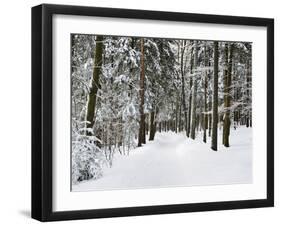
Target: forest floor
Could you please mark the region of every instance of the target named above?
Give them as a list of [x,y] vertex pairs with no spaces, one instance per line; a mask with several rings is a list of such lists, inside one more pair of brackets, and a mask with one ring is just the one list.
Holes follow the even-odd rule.
[[219,130],[218,151],[211,150],[210,145],[210,136],[207,143],[203,143],[202,139],[200,135],[194,140],[187,138],[183,133],[163,132],[161,133],[157,132],[154,141],[149,141],[143,146],[130,151],[130,155],[126,156],[116,153],[112,168],[105,168],[103,177],[97,180],[84,181],[76,185],[72,185],[72,191],[106,190],[119,189],[148,188],[179,186],[189,186],[250,183],[252,182],[252,129],[243,127],[231,131],[230,142],[231,147],[227,148],[221,145],[221,132]]

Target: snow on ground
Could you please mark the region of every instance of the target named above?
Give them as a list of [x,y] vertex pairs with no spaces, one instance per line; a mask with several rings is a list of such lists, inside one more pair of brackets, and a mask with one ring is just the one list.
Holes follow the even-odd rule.
[[[219,144],[217,152],[210,149],[210,137],[206,145],[199,137],[194,140],[185,137],[183,133],[177,134],[172,132],[160,133],[156,133],[155,141],[149,141],[144,145],[131,151],[129,156],[122,156],[116,153],[112,168],[108,168],[104,169],[104,176],[97,180],[84,181],[76,185],[71,186],[73,191],[107,190],[118,189],[151,188],[177,186],[188,186],[211,185],[245,183],[252,183],[252,129],[243,127],[231,131],[230,142],[231,147],[226,148]],[[221,131],[218,142],[221,143]]]

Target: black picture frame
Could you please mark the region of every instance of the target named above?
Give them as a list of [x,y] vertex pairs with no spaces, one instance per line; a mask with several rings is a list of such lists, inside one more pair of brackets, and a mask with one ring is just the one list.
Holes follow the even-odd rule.
[[[274,19],[230,16],[210,15],[168,12],[107,8],[72,6],[43,4],[32,8],[32,218],[42,221],[50,221],[115,217],[143,215],[204,211],[267,207],[274,206]],[[229,25],[236,25],[259,26],[267,28],[267,140],[267,199],[199,203],[189,204],[172,204],[168,205],[102,209],[86,210],[79,210],[55,212],[52,209],[52,109],[52,20],[54,14],[74,15],[137,19],[207,23]]]

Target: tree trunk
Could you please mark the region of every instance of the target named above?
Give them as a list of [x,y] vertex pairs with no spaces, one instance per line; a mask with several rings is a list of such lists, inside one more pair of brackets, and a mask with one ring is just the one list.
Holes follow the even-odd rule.
[[195,139],[196,120],[196,116],[197,100],[197,88],[198,84],[197,79],[197,65],[198,45],[198,41],[195,41],[195,46],[194,61],[194,65],[195,71],[193,81],[192,100],[192,104],[191,127],[191,138],[194,139]]
[[[180,132],[183,131],[182,124],[182,106],[180,103],[179,108],[179,114],[178,127]],[[181,104],[181,100],[180,98],[180,102]]]
[[228,45],[229,44],[225,43],[224,54],[224,62],[223,79],[223,90],[224,94],[223,98],[224,102],[224,106],[223,127],[223,131],[222,142],[223,146],[225,144],[226,130],[226,122],[225,117],[226,119],[227,100],[227,87],[228,65]]
[[191,114],[192,98],[192,94],[193,80],[191,77],[189,83],[190,84],[190,88],[188,89],[190,89],[189,98],[189,102],[188,115],[187,130],[187,137],[191,136],[190,135],[191,127]]
[[188,114],[187,131],[187,137],[191,136],[190,135],[191,125],[191,107],[192,103],[191,105],[192,99],[192,92],[191,92],[193,85],[193,80],[191,74],[192,76],[193,68],[193,58],[192,56],[193,52],[193,48],[191,49],[190,58],[190,71],[189,88],[190,92],[189,93],[189,103]]
[[184,67],[183,63],[185,48],[186,43],[185,39],[182,43],[181,50],[180,48],[181,52],[180,61],[181,62],[180,65],[181,73],[182,89],[182,101],[184,116],[184,126],[186,133],[187,136],[187,112],[185,92],[185,84],[184,71],[183,67]]
[[[211,137],[212,125],[212,115],[213,114],[209,113],[208,124],[209,122],[208,131],[208,136]],[[213,111],[212,110],[212,99],[210,94],[209,103],[209,112]]]
[[146,131],[149,131],[147,130],[148,126],[147,128],[146,118],[146,114],[144,114],[144,123],[143,127],[142,140],[142,144],[146,144]]
[[229,147],[229,143],[230,127],[231,123],[230,118],[230,109],[229,109],[231,105],[231,96],[232,72],[232,64],[233,58],[232,60],[233,50],[233,44],[230,45],[229,54],[229,59],[227,73],[227,85],[226,100],[225,107],[226,107],[225,111],[224,124],[224,128],[225,132],[223,135],[224,139],[222,140],[224,141],[223,143],[225,147]]
[[[207,132],[206,132],[208,128],[208,122],[207,105],[207,95],[208,79],[208,74],[206,69],[205,67],[204,78],[204,106],[203,123],[203,127],[204,131],[203,136],[203,142],[207,143]],[[205,62],[204,64],[206,68],[208,64],[207,61],[208,61],[207,56],[207,47],[205,43],[204,54]]]
[[178,99],[179,99],[177,94],[176,104],[175,117],[176,115],[175,124],[175,131],[177,134],[178,130],[178,122],[179,118],[178,116],[179,108]]
[[[247,117],[246,126],[249,127],[249,126],[252,127],[252,121],[251,117],[252,119],[251,108],[251,59],[252,58],[248,59],[246,65],[247,65],[246,70],[246,83],[247,81],[246,85],[247,89],[246,95],[247,93],[247,101],[246,101],[249,108],[250,106],[250,108],[247,112]],[[249,49],[251,53],[251,45],[249,48]]]
[[224,108],[223,125],[222,143],[224,146],[225,142],[226,126],[225,118],[226,116],[227,94],[227,78],[228,60],[228,45],[229,44],[225,43],[224,50],[224,59],[223,80],[223,98]]
[[93,75],[91,81],[91,87],[88,98],[87,110],[86,119],[89,123],[87,124],[87,128],[93,128],[95,119],[95,114],[97,98],[97,93],[100,85],[99,83],[99,79],[101,72],[102,63],[103,47],[103,36],[96,36],[96,45],[94,59],[94,66]]
[[211,148],[215,151],[217,151],[217,136],[218,110],[218,43],[216,40],[214,43],[214,69],[213,88],[213,102],[212,123],[212,141]]
[[141,43],[141,63],[140,82],[140,89],[139,93],[140,97],[140,103],[139,107],[140,117],[139,130],[138,143],[138,147],[143,146],[141,145],[145,143],[145,123],[144,104],[144,83],[145,77],[144,58],[144,41],[142,37],[140,41]]
[[154,111],[153,110],[150,114],[150,131],[149,138],[150,142],[152,140],[154,140],[155,135],[156,131],[156,127],[155,116],[156,116]]

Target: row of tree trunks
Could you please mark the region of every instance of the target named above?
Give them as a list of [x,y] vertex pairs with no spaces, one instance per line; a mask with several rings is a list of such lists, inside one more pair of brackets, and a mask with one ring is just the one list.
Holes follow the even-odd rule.
[[[184,130],[180,130],[180,128],[178,124],[177,125],[176,120],[166,120],[168,121],[164,121],[158,122],[159,123],[154,122],[154,126],[150,122],[149,129],[149,140],[154,140],[150,138],[156,135],[154,134],[158,131],[159,132],[165,131],[163,132],[171,131],[176,133],[184,131],[185,132]],[[196,119],[196,131],[200,131],[203,130],[204,132],[204,120],[205,114],[202,111],[202,114],[197,114]],[[207,123],[208,127],[206,130],[206,135],[207,137],[207,132],[209,128],[209,123],[210,123],[209,119],[209,115],[206,115],[207,117]],[[151,118],[153,113],[152,111],[150,114],[150,120],[152,120]]]
[[176,132],[177,128],[176,130],[176,121],[174,120],[169,120],[167,121],[162,121],[155,124],[156,125],[155,128],[155,132],[154,130],[155,134],[157,130],[159,132],[161,133],[162,132],[166,132],[171,131]]

